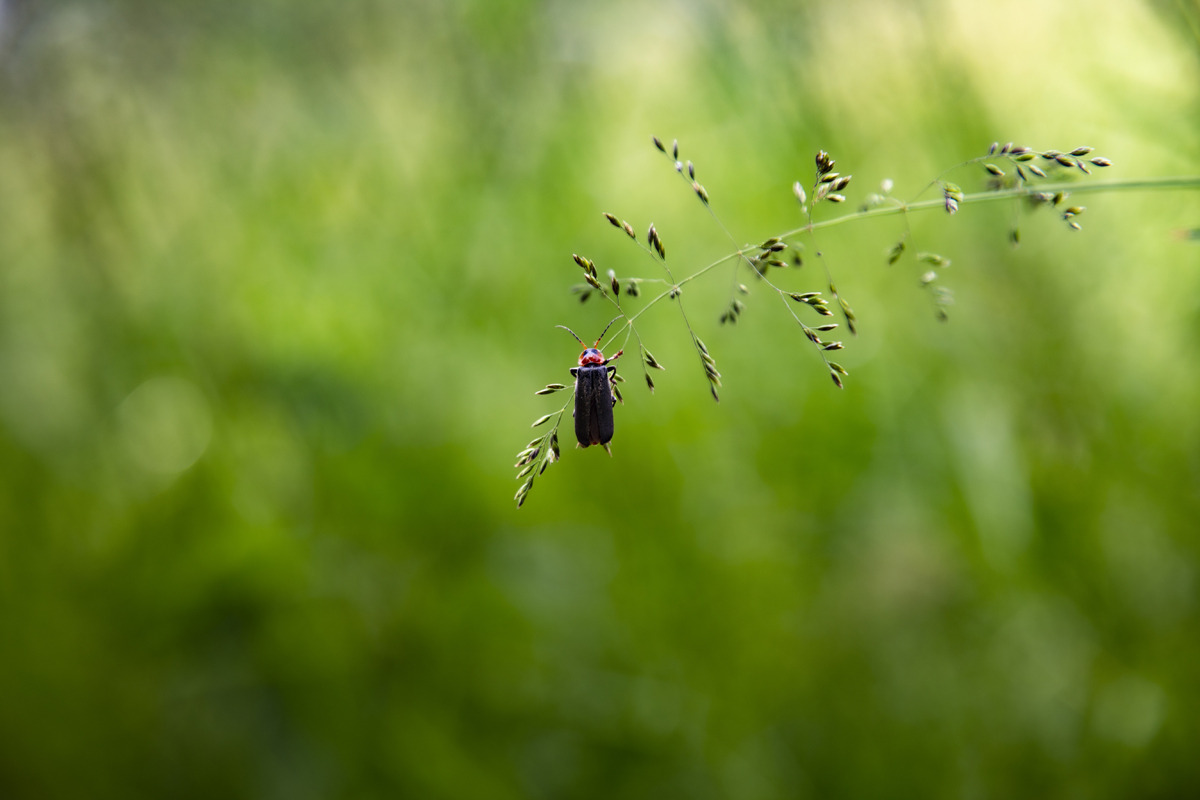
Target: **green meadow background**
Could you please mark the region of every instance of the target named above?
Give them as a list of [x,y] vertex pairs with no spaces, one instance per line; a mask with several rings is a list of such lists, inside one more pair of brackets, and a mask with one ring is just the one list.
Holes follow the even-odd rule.
[[[850,208],[890,177],[902,199],[996,140],[1063,150],[1087,143],[1116,164],[1090,180],[1200,173],[1200,7],[1192,0],[690,2],[6,0],[0,12],[0,796],[7,798],[1096,798],[1200,796],[1200,248],[1179,234],[1200,225],[1200,197],[1185,191],[1087,195],[1079,233],[1055,216],[998,202],[912,215],[916,242],[953,260],[940,279],[957,295],[948,324],[936,322],[916,262],[884,263],[904,224],[894,216],[827,230],[819,243],[861,326],[838,359],[851,374],[839,392],[783,307],[741,270],[752,292],[738,327],[719,326],[733,267],[688,285],[682,300],[723,375],[722,403],[714,404],[678,313],[665,300],[639,320],[646,343],[665,367],[651,396],[630,358],[612,451],[565,449],[517,511],[513,463],[536,418],[561,404],[533,391],[568,378],[579,348],[556,323],[593,338],[614,313],[603,301],[577,302],[575,252],[621,274],[657,278],[656,267],[600,216],[604,210],[661,233],[677,276],[729,253],[732,245],[649,142],[651,133],[680,144],[737,242],[757,242],[801,223],[790,185],[812,179],[813,153],[826,148],[850,174]],[[793,292],[826,288],[811,262],[776,275]],[[970,192],[986,183],[977,166],[950,176]],[[1015,210],[1023,244],[1006,243]]]

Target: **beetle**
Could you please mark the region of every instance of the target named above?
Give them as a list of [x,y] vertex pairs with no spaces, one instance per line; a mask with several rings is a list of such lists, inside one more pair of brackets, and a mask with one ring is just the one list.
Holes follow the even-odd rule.
[[613,407],[617,404],[611,385],[617,368],[611,365],[623,354],[623,349],[611,358],[606,358],[599,349],[600,343],[617,317],[604,330],[593,346],[589,347],[571,329],[561,325],[557,326],[566,330],[582,345],[583,351],[578,360],[578,366],[570,369],[570,373],[575,379],[575,408],[573,413],[578,447],[584,448],[597,444],[601,445],[611,454],[609,445],[614,433]]

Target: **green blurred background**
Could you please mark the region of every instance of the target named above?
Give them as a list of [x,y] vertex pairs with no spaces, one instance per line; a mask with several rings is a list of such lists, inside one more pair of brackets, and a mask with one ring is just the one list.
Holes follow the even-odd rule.
[[[659,276],[600,212],[659,227],[675,269],[688,273],[731,249],[648,139],[677,137],[735,238],[754,242],[799,224],[791,182],[811,179],[813,152],[824,147],[853,175],[851,205],[888,177],[907,198],[943,168],[981,153],[993,139],[1061,150],[1088,143],[1117,164],[1098,178],[1200,173],[1200,9],[1193,0],[694,2],[283,2],[7,0],[0,18],[0,790],[4,798],[942,798],[1200,796],[1200,419],[1200,248],[1172,234],[1200,224],[1200,200],[1190,192],[1089,195],[1079,234],[1047,212],[1023,216],[1021,248],[1006,245],[1012,207],[998,203],[912,217],[919,244],[954,259],[942,279],[958,296],[948,324],[936,323],[911,259],[887,268],[883,254],[904,228],[897,217],[834,228],[821,241],[862,329],[841,355],[852,376],[838,393],[778,301],[756,290],[738,327],[719,327],[730,271],[690,285],[683,299],[724,375],[723,403],[713,404],[677,313],[665,301],[644,317],[646,343],[666,366],[651,397],[631,364],[612,455],[567,448],[517,512],[512,458],[559,399],[531,392],[567,376],[579,349],[555,323],[594,337],[613,312],[570,294],[576,251],[623,275]],[[778,277],[795,292],[825,288],[813,264]],[[983,186],[982,169],[956,178],[970,192]]]

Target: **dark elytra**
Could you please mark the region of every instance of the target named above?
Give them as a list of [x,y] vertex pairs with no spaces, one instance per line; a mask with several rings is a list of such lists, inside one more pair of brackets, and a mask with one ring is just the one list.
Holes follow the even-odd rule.
[[571,374],[576,377],[574,418],[576,435],[580,448],[598,444],[605,445],[614,437],[613,407],[616,401],[610,388],[610,374],[615,371],[615,367],[598,364],[589,364],[570,369]]

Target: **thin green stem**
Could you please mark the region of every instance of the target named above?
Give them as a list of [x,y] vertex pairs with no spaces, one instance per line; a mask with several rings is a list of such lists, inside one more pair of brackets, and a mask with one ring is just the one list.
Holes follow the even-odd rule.
[[[1169,176],[1160,178],[1149,178],[1109,181],[1042,183],[1035,188],[1039,192],[1068,191],[1075,194],[1145,190],[1200,189],[1200,176]],[[860,211],[806,225],[779,234],[777,238],[788,239],[812,230],[832,227],[856,220],[902,214],[907,222],[907,212],[945,207],[942,198]],[[1035,189],[1015,188],[1003,190],[966,194],[959,205],[996,201],[1027,196],[1034,193]],[[692,274],[680,280],[676,285],[683,286],[733,259],[744,257],[744,251],[739,250],[719,258]],[[654,297],[639,311],[628,319],[631,323],[669,294],[669,290]]]

